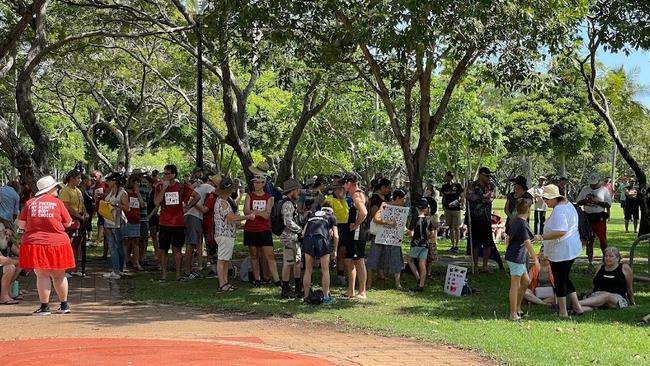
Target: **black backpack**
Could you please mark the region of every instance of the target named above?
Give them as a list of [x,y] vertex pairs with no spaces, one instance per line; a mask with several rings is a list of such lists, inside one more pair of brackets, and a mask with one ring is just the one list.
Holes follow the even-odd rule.
[[285,226],[283,217],[282,212],[282,207],[285,202],[289,201],[293,204],[294,210],[298,210],[296,204],[287,197],[283,197],[280,201],[274,203],[272,208],[270,220],[271,222],[271,228],[274,235],[279,236],[284,232]]
[[306,305],[307,304],[314,305],[319,305],[323,303],[324,299],[324,294],[322,290],[314,290],[316,291],[311,291],[309,295],[305,300]]

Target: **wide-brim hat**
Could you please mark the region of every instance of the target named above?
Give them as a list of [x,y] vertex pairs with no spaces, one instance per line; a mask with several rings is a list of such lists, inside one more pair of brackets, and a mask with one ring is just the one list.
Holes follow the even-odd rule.
[[217,192],[220,193],[231,193],[237,189],[238,187],[233,180],[229,177],[223,177],[217,187]]
[[61,185],[61,183],[56,181],[51,175],[49,175],[41,178],[37,181],[36,185],[38,190],[35,196],[39,196],[41,195],[49,192],[56,187]]
[[139,168],[137,168],[132,170],[131,175],[146,175],[147,173],[147,172]]
[[209,175],[208,178],[216,187],[218,187],[222,180],[222,176],[219,174],[215,174],[213,175]]
[[301,188],[300,184],[297,180],[293,179],[291,179],[286,181],[285,181],[283,185],[283,194],[286,194],[296,189],[300,189]]
[[332,183],[331,188],[331,189],[335,190],[338,189],[345,188],[344,185],[345,184],[340,181],[342,180],[336,180]]
[[262,161],[256,165],[250,166],[249,169],[254,175],[268,175],[268,171],[270,170],[270,167],[268,163],[264,161]]
[[267,176],[262,174],[255,174],[251,180],[253,182],[255,182],[256,181],[265,183],[267,179]]
[[543,187],[543,189],[542,198],[547,199],[552,199],[560,197],[564,197],[560,194],[559,189],[556,185],[551,184]]
[[538,177],[538,180],[547,180],[545,176],[541,175]]
[[523,176],[520,175],[512,179],[510,179],[510,182],[512,182],[520,186],[525,190],[527,191],[528,189],[527,183],[527,179]]

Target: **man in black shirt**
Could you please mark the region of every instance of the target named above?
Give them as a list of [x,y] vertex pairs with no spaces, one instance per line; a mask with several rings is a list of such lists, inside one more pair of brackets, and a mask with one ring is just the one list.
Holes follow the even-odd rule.
[[458,183],[454,181],[454,176],[452,172],[448,171],[445,176],[445,184],[442,185],[441,189],[442,201],[446,223],[449,227],[450,238],[452,245],[452,252],[457,254],[460,234],[461,214],[461,209],[464,205],[463,187]]
[[335,299],[330,296],[330,275],[328,270],[329,266],[330,252],[335,258],[337,254],[338,237],[337,221],[333,214],[330,202],[323,202],[321,210],[317,211],[308,220],[303,230],[303,251],[305,255],[305,270],[303,280],[304,297],[306,300],[309,296],[311,284],[311,277],[315,258],[319,259],[322,271],[321,277],[322,283],[322,289],[324,296],[323,303],[326,305],[331,305],[335,303]]

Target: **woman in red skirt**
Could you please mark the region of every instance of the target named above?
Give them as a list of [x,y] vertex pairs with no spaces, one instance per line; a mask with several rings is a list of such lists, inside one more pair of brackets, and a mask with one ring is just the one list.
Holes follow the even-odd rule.
[[61,303],[58,312],[63,314],[70,313],[70,308],[67,302],[68,286],[65,270],[76,266],[69,236],[65,233],[65,227],[69,227],[72,223],[71,217],[62,201],[57,198],[59,183],[51,176],[45,176],[37,181],[38,193],[26,203],[20,214],[18,227],[25,231],[21,242],[19,259],[21,267],[25,269],[33,269],[37,277],[37,285],[41,306],[32,314],[42,316],[51,314],[49,304],[52,282]]

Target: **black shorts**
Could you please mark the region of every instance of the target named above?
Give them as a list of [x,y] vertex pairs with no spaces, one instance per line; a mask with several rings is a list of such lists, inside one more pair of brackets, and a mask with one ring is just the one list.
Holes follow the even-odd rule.
[[170,249],[171,246],[178,248],[182,248],[184,246],[185,238],[184,231],[184,227],[180,227],[160,226],[159,231],[159,249],[166,251]]
[[159,225],[159,216],[158,214],[154,214],[149,220],[149,227],[158,227]]
[[366,241],[358,240],[353,240],[348,242],[345,246],[346,250],[345,257],[347,259],[352,259],[356,260],[365,258],[365,249]]
[[245,246],[254,246],[256,247],[273,246],[273,240],[271,231],[256,232],[244,231],[243,240]]
[[338,223],[337,226],[339,238],[339,246],[344,247],[347,245],[349,245],[352,239],[353,238],[352,233],[349,229],[350,225],[349,223]]
[[98,214],[97,217],[97,225],[98,227],[103,226],[104,226],[104,220],[105,220],[103,216],[100,214]]
[[471,221],[471,229],[469,234],[472,242],[472,247],[477,248],[477,247],[490,248],[494,245],[491,222],[477,221]]
[[640,205],[635,203],[631,203],[633,204],[627,204],[625,208],[624,209],[624,219],[627,220],[639,220],[640,214]]

